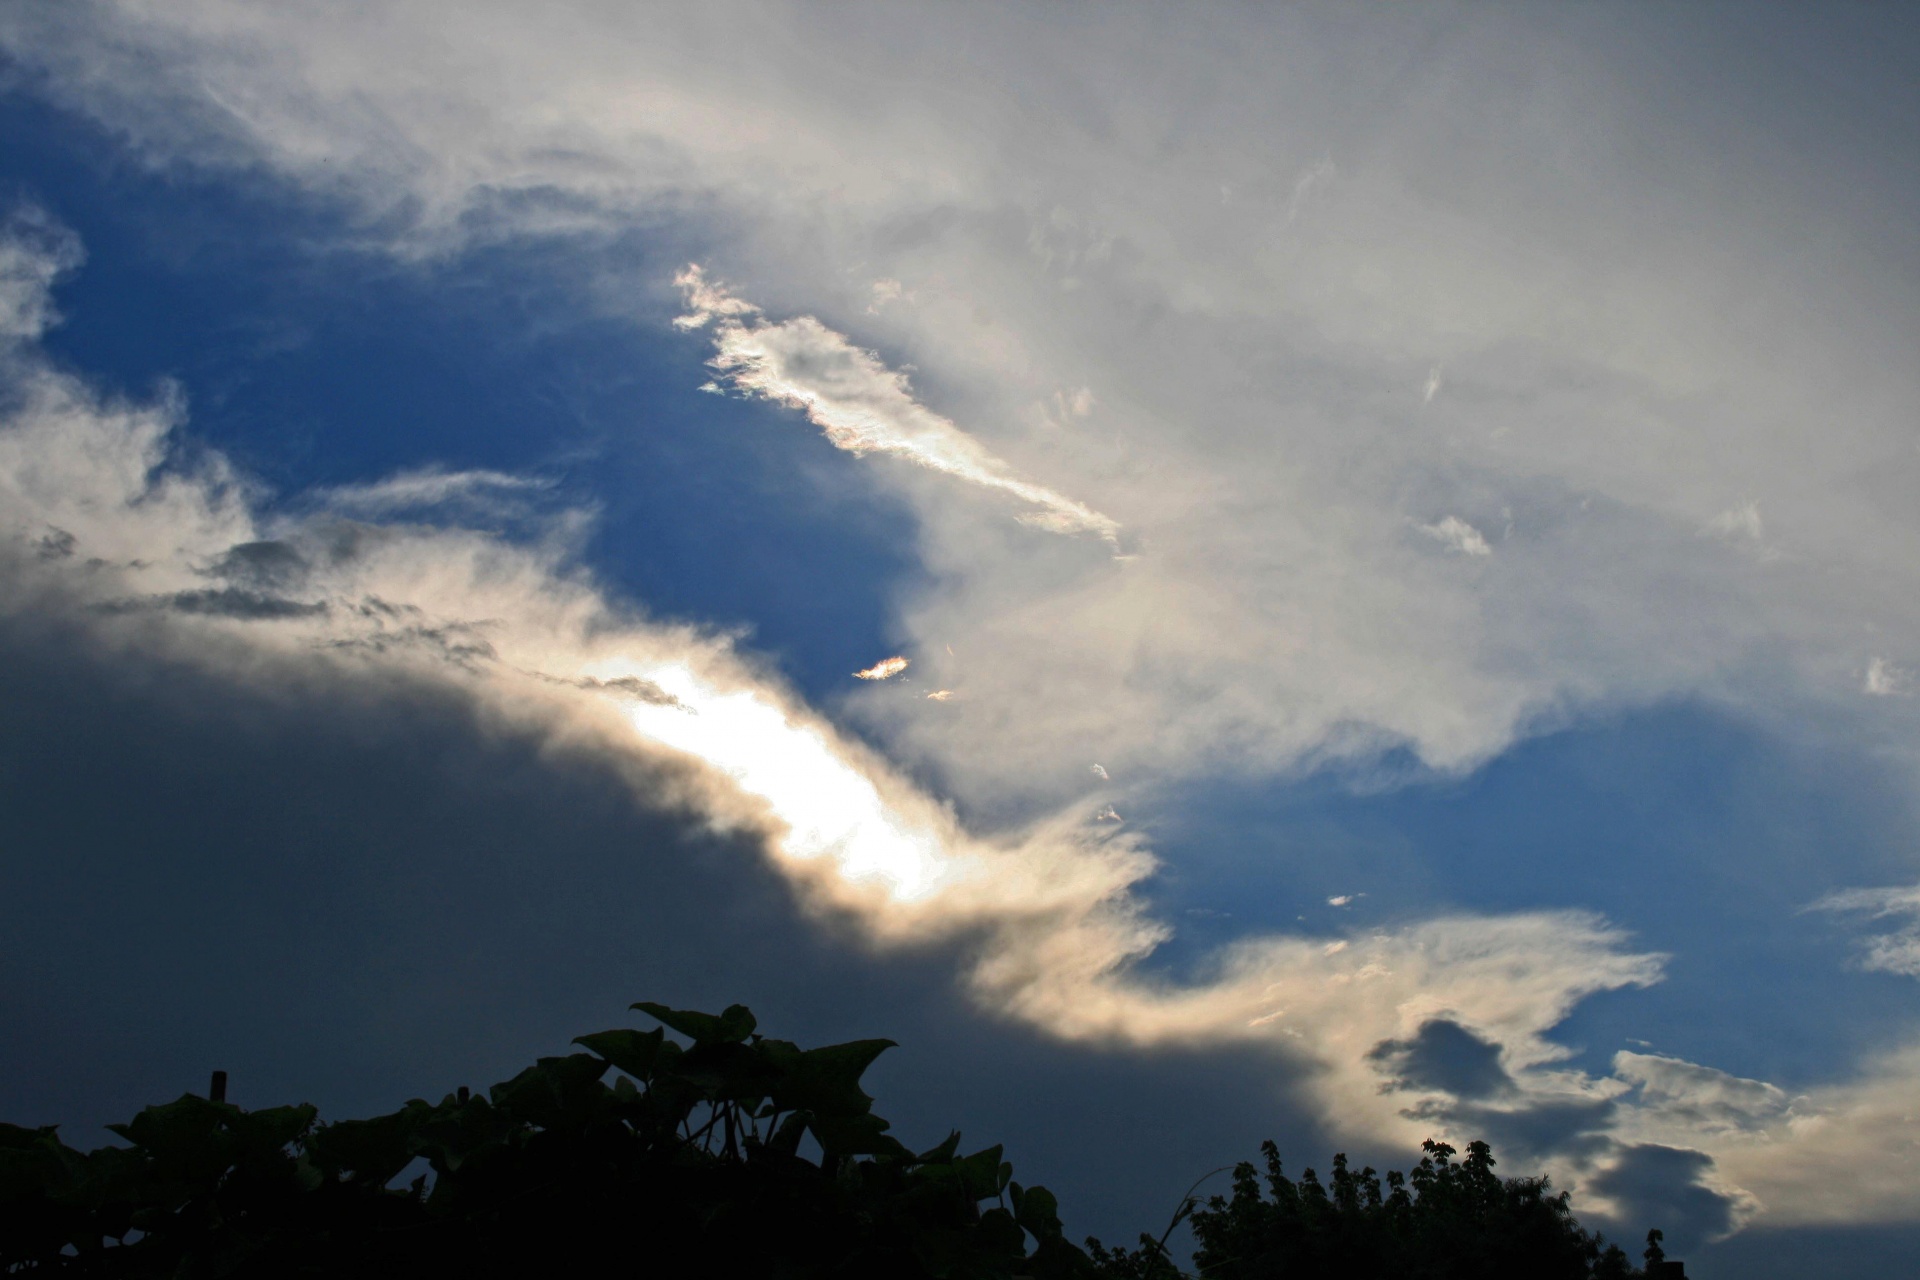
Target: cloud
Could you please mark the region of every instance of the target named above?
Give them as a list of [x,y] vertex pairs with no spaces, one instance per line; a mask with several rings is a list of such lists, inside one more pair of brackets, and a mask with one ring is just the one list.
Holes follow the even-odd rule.
[[1720,512],[1704,523],[1703,532],[1728,540],[1761,541],[1764,535],[1764,527],[1758,503],[1750,500],[1737,507]]
[[1684,1252],[1735,1231],[1752,1211],[1751,1198],[1712,1185],[1713,1160],[1704,1153],[1653,1144],[1642,1144],[1626,1148],[1612,1165],[1588,1181],[1587,1188],[1613,1202],[1616,1218],[1624,1222],[1657,1224],[1665,1235],[1669,1252]]
[[1422,405],[1431,403],[1442,387],[1442,365],[1436,364],[1431,367],[1423,387],[1422,396]]
[[1867,694],[1877,696],[1907,696],[1912,692],[1914,681],[1911,673],[1888,662],[1883,657],[1875,656],[1870,660],[1865,673],[1863,688]]
[[911,665],[909,659],[903,656],[897,655],[882,660],[869,667],[852,673],[855,678],[868,681],[884,681],[905,671]]
[[1487,556],[1491,554],[1491,548],[1482,534],[1470,524],[1456,516],[1449,515],[1432,524],[1417,526],[1422,533],[1441,542],[1457,552],[1471,556]]
[[[0,37],[40,92],[102,122],[145,158],[271,174],[356,211],[350,239],[417,261],[503,240],[564,240],[596,281],[639,232],[687,244],[765,297],[806,301],[819,331],[768,316],[705,277],[688,291],[686,326],[778,331],[782,351],[741,350],[787,391],[818,392],[775,358],[829,356],[896,444],[922,419],[991,425],[996,478],[1046,476],[1034,516],[1095,532],[1124,520],[1129,560],[1072,566],[1003,542],[959,497],[893,474],[923,522],[920,549],[942,592],[902,591],[901,622],[920,643],[963,636],[984,673],[968,682],[967,710],[874,704],[868,729],[941,767],[966,794],[1060,803],[1089,740],[1113,766],[1169,778],[1277,772],[1399,748],[1436,771],[1469,769],[1545,723],[1678,697],[1729,698],[1792,723],[1791,704],[1869,624],[1895,644],[1920,636],[1908,503],[1911,299],[1882,287],[1889,220],[1859,209],[1840,261],[1812,263],[1802,228],[1834,212],[1781,164],[1727,170],[1723,142],[1656,105],[1694,82],[1676,63],[1631,55],[1634,23],[1594,40],[1510,14],[1452,26],[1385,11],[1349,28],[1307,10],[1178,22],[1147,9],[800,25],[750,2],[646,20],[590,0],[569,0],[570,22],[539,21],[506,3],[378,8],[380,39],[307,13],[183,0],[169,5],[26,7],[0,17]],[[1392,536],[1409,521],[1471,501],[1522,512],[1518,533],[1475,581],[1434,574]],[[1767,499],[1767,529],[1793,535],[1794,563],[1731,565],[1693,542],[1733,474]],[[915,306],[878,308],[876,337],[909,355],[944,406],[936,415],[843,336],[889,280],[914,281]],[[1444,433],[1403,429],[1405,369],[1440,365],[1474,396],[1472,420]],[[1100,387],[1098,426],[1063,433],[1039,422],[1063,386]],[[1653,246],[1638,234],[1648,202],[1689,211]],[[1334,172],[1328,142],[1357,130],[1379,143]],[[1592,132],[1609,143],[1575,163],[1559,140]],[[983,460],[944,435],[937,456],[966,470]],[[1759,97],[1754,118],[1794,119],[1786,98]],[[893,85],[888,113],[843,86]],[[1523,92],[1505,70],[1552,67]],[[957,65],[941,53],[964,38],[979,56]],[[1018,717],[1036,727],[1011,745],[1000,728]],[[836,74],[794,77],[798,55]]]
[[[1560,1054],[1543,1036],[1585,995],[1655,981],[1661,964],[1597,918],[1576,913],[1452,916],[1337,940],[1281,935],[1245,938],[1219,956],[1214,978],[1180,987],[1144,975],[1138,964],[1170,935],[1135,889],[1157,866],[1140,839],[1118,831],[1118,814],[1069,811],[988,834],[963,827],[951,807],[819,714],[723,637],[638,620],[566,560],[565,546],[424,521],[347,520],[323,502],[267,516],[250,503],[254,489],[214,452],[177,449],[178,406],[111,403],[27,351],[5,367],[12,407],[0,429],[0,619],[66,626],[94,651],[163,661],[248,690],[320,689],[377,701],[387,689],[438,690],[471,706],[477,725],[602,764],[720,837],[752,842],[811,912],[842,922],[875,947],[910,950],[963,941],[961,984],[984,1007],[1073,1042],[1260,1050],[1302,1066],[1329,1115],[1356,1134],[1407,1142],[1432,1128],[1380,1094],[1371,1048],[1398,1039],[1424,1070],[1439,1016],[1497,1035],[1511,1063],[1547,1063]],[[1407,1076],[1410,1102],[1459,1082],[1430,1072]]]
[[1809,910],[1862,915],[1871,920],[1890,920],[1898,922],[1897,928],[1871,936],[1866,942],[1861,963],[1864,968],[1920,978],[1920,885],[1906,887],[1843,890],[1828,895],[1813,904]]
[[35,205],[19,205],[10,212],[0,226],[0,342],[35,341],[60,318],[52,302],[53,283],[85,260],[79,238]]
[[1383,1041],[1367,1052],[1367,1058],[1392,1075],[1388,1083],[1392,1088],[1443,1091],[1463,1099],[1485,1099],[1509,1092],[1515,1085],[1500,1061],[1500,1044],[1483,1038],[1451,1019],[1437,1018],[1423,1023],[1411,1039]]
[[1614,1075],[1640,1089],[1639,1105],[1660,1115],[1664,1121],[1684,1124],[1693,1130],[1705,1133],[1760,1130],[1786,1117],[1791,1101],[1782,1090],[1766,1082],[1742,1078],[1676,1058],[1622,1051],[1613,1060]]
[[1290,227],[1310,205],[1321,191],[1338,176],[1338,169],[1330,157],[1324,157],[1299,173],[1292,186],[1286,209],[1285,224]]
[[359,515],[388,516],[407,511],[461,504],[487,506],[504,497],[552,488],[550,481],[485,470],[449,471],[431,467],[390,476],[371,483],[330,487],[316,491],[314,497],[332,510]]
[[737,299],[695,265],[684,269],[675,280],[687,297],[689,311],[674,322],[692,330],[718,320],[712,364],[724,384],[804,411],[835,446],[853,454],[884,453],[1019,499],[1041,510],[1020,516],[1021,522],[1059,533],[1091,533],[1116,544],[1121,527],[1113,520],[1050,489],[1013,477],[1007,464],[945,418],[924,407],[913,397],[906,376],[889,369],[876,357],[808,315],[773,324],[761,319],[760,309]]

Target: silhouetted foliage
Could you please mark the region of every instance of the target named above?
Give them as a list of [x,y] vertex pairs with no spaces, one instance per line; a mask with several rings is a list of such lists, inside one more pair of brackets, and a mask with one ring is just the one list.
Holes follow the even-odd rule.
[[[859,1079],[890,1041],[867,1040],[809,1050],[756,1034],[754,1017],[741,1005],[712,1016],[642,1002],[637,1007],[692,1042],[684,1047],[659,1030],[611,1030],[576,1040],[587,1052],[545,1059],[482,1096],[460,1092],[376,1118],[319,1125],[310,1105],[253,1111],[188,1095],[112,1127],[128,1144],[82,1153],[61,1144],[54,1130],[0,1125],[0,1265],[11,1273],[119,1277],[535,1276],[590,1270],[678,1276],[1048,1278],[1094,1275],[1091,1261],[1063,1238],[1053,1195],[1015,1182],[998,1146],[962,1156],[957,1132],[933,1150],[914,1155],[888,1134]],[[389,1185],[420,1161],[430,1169],[398,1189]]]
[[1617,1280],[1665,1273],[1658,1231],[1648,1236],[1646,1273],[1582,1228],[1544,1179],[1496,1177],[1489,1147],[1477,1141],[1457,1164],[1452,1147],[1431,1142],[1411,1175],[1352,1172],[1338,1155],[1326,1185],[1311,1170],[1287,1179],[1272,1143],[1264,1144],[1266,1174],[1238,1165],[1231,1198],[1185,1196],[1167,1231],[1131,1250],[1088,1241],[1090,1256],[1065,1241],[1053,1195],[1015,1182],[998,1146],[962,1156],[959,1133],[917,1155],[890,1136],[859,1081],[891,1041],[866,1040],[808,1050],[760,1035],[743,1005],[713,1015],[639,1003],[661,1028],[610,1030],[575,1040],[586,1052],[544,1059],[480,1097],[463,1088],[434,1104],[416,1099],[390,1115],[320,1125],[311,1105],[248,1112],[223,1100],[184,1096],[110,1128],[126,1143],[83,1153],[63,1145],[54,1129],[0,1125],[0,1267],[10,1274],[143,1280],[251,1280],[255,1277],[535,1276],[590,1271],[642,1275],[915,1280],[1175,1280],[1167,1239],[1190,1219],[1199,1274],[1209,1280]]
[[[1275,1144],[1264,1143],[1265,1174],[1247,1162],[1235,1167],[1232,1196],[1184,1202],[1174,1222],[1189,1214],[1197,1246],[1193,1260],[1200,1276],[1212,1280],[1621,1280],[1642,1276],[1621,1249],[1578,1227],[1564,1194],[1552,1195],[1546,1178],[1500,1178],[1487,1143],[1472,1142],[1462,1162],[1448,1144],[1427,1141],[1423,1158],[1408,1176],[1389,1170],[1383,1182],[1373,1169],[1350,1170],[1345,1155],[1336,1155],[1326,1183],[1308,1168],[1296,1182],[1284,1174]],[[1138,1249],[1110,1249],[1088,1241],[1095,1262],[1112,1280],[1171,1280],[1179,1274],[1162,1240],[1142,1235]]]

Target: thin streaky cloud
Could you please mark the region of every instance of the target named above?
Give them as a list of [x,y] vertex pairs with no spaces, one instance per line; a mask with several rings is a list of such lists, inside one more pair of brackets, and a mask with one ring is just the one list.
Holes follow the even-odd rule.
[[905,671],[911,664],[910,659],[900,655],[894,655],[875,663],[869,667],[852,673],[854,678],[870,681],[884,681]]
[[1010,466],[949,420],[916,401],[907,378],[810,315],[770,323],[759,307],[741,300],[693,264],[675,277],[689,309],[673,323],[688,331],[714,325],[716,382],[802,410],[834,446],[857,456],[880,452],[1009,495],[1038,509],[1018,517],[1023,524],[1062,534],[1091,533],[1116,546],[1121,525],[1109,517],[1054,490],[1013,476]]

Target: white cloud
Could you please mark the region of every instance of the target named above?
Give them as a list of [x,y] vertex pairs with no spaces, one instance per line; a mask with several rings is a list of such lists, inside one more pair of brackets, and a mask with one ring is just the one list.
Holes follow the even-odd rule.
[[900,655],[895,655],[879,661],[868,667],[853,673],[855,678],[868,681],[884,681],[905,671],[911,664],[909,659]]
[[925,408],[913,397],[906,377],[808,315],[773,324],[759,319],[760,309],[740,302],[693,266],[682,272],[676,281],[686,293],[691,310],[675,322],[685,328],[697,328],[719,318],[712,366],[731,386],[803,410],[835,446],[856,455],[881,452],[1016,498],[1040,509],[1019,517],[1025,523],[1059,533],[1089,532],[1116,543],[1120,527],[1106,516],[1052,490],[1011,476],[1008,465],[947,419]]
[[1286,209],[1285,224],[1290,227],[1323,189],[1337,177],[1338,170],[1330,157],[1324,157],[1300,172],[1293,184]]
[[1622,1051],[1613,1058],[1614,1075],[1640,1089],[1640,1105],[1662,1122],[1657,1131],[1672,1139],[1675,1124],[1709,1132],[1758,1130],[1787,1116],[1791,1100],[1782,1090],[1765,1082],[1737,1077],[1718,1070],[1671,1057]]
[[1764,526],[1757,501],[1750,500],[1740,505],[1718,513],[1703,525],[1704,532],[1730,540],[1762,541],[1764,534]]
[[1417,526],[1422,533],[1441,542],[1457,552],[1471,556],[1491,556],[1491,548],[1482,534],[1472,525],[1456,516],[1449,515],[1432,524]]
[[1861,963],[1864,968],[1920,978],[1920,885],[1910,887],[1848,889],[1830,894],[1813,904],[1811,910],[1861,915],[1870,920],[1892,920],[1900,923],[1893,929],[1867,938]]
[[1422,404],[1430,404],[1443,386],[1442,375],[1442,365],[1436,364],[1431,367],[1423,387],[1422,398]]
[[51,297],[52,286],[60,276],[78,266],[84,257],[78,238],[35,206],[21,206],[10,213],[0,231],[0,324],[0,341],[34,340],[59,319]]
[[[1808,217],[1833,217],[1769,165],[1729,178],[1721,146],[1657,108],[1664,65],[1509,14],[1436,33],[1419,17],[1382,11],[1347,29],[1301,9],[1175,22],[1151,9],[795,22],[776,7],[719,3],[663,17],[573,0],[551,21],[504,3],[370,7],[365,25],[236,0],[130,0],[114,7],[24,6],[0,14],[0,39],[50,94],[98,117],[157,161],[261,166],[355,206],[406,257],[450,252],[473,240],[570,235],[590,255],[637,226],[680,237],[792,313],[811,309],[829,346],[874,304],[873,281],[915,280],[915,307],[880,306],[875,334],[913,359],[956,420],[979,424],[1008,469],[1088,505],[1037,511],[1064,526],[1126,525],[1129,558],[1071,573],[999,540],[955,499],[896,476],[923,519],[927,565],[950,589],[902,601],[915,640],[963,637],[986,675],[969,681],[966,712],[918,722],[899,704],[871,709],[902,749],[940,756],[959,788],[1061,796],[1086,741],[1169,779],[1225,768],[1260,773],[1395,744],[1448,771],[1482,761],[1529,727],[1580,711],[1699,694],[1762,703],[1785,683],[1742,674],[1760,652],[1819,672],[1870,623],[1893,644],[1920,644],[1920,537],[1910,505],[1913,303],[1884,287],[1873,219],[1816,267],[1800,250]],[[1474,580],[1434,574],[1392,538],[1411,494],[1430,511],[1470,498],[1527,510],[1529,535]],[[1794,564],[1734,565],[1685,545],[1731,482],[1768,496],[1767,529],[1793,534]],[[1386,388],[1438,351],[1473,396],[1474,421],[1450,436],[1406,432]],[[1052,403],[1061,386],[1099,386],[1102,412],[1086,431],[1022,434],[1029,406]],[[779,329],[740,297],[702,283],[687,322]],[[1687,211],[1657,243],[1637,235],[1646,202]],[[1358,130],[1375,141],[1334,170],[1326,141]],[[1551,69],[1523,96],[1503,71],[1514,64]],[[1385,64],[1410,68],[1384,96],[1361,88]],[[940,53],[964,35],[979,56],[959,66]],[[887,113],[851,85],[894,85]],[[1019,717],[1039,727],[1011,748],[1001,727]],[[1560,137],[1602,138],[1575,163]]]
[[358,514],[388,515],[407,510],[465,503],[485,505],[493,498],[552,488],[549,481],[485,470],[449,471],[433,468],[400,473],[371,483],[330,487],[316,492],[315,497],[332,509]]
[[1867,694],[1877,696],[1906,696],[1910,694],[1914,684],[1912,673],[1887,661],[1883,657],[1876,656],[1870,659],[1864,676],[1863,689]]

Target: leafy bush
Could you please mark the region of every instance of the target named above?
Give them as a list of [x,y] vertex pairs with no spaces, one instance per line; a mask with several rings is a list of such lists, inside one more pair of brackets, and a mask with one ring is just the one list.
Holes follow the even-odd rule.
[[[536,1276],[579,1270],[674,1276],[1059,1277],[1092,1275],[1091,1261],[1063,1238],[1053,1195],[1013,1182],[999,1146],[961,1156],[958,1136],[917,1155],[889,1136],[859,1080],[890,1041],[872,1039],[808,1050],[756,1034],[754,1016],[740,1005],[714,1016],[642,1002],[637,1007],[692,1042],[684,1047],[659,1030],[610,1030],[576,1040],[587,1052],[545,1059],[482,1096],[459,1093],[370,1119],[319,1125],[310,1105],[253,1111],[188,1095],[112,1128],[128,1145],[81,1153],[63,1145],[53,1130],[0,1125],[0,1265],[12,1273],[128,1277]],[[431,1168],[404,1187],[389,1186],[418,1160]]]
[[[1174,1222],[1189,1216],[1197,1245],[1193,1262],[1206,1280],[1467,1280],[1623,1280],[1641,1276],[1620,1248],[1578,1227],[1564,1194],[1552,1195],[1546,1178],[1500,1178],[1489,1145],[1473,1141],[1464,1161],[1454,1162],[1455,1148],[1428,1140],[1423,1158],[1408,1176],[1389,1170],[1383,1184],[1372,1168],[1352,1172],[1344,1155],[1336,1155],[1326,1184],[1309,1168],[1297,1182],[1285,1175],[1274,1143],[1264,1143],[1265,1177],[1249,1162],[1235,1167],[1232,1197],[1212,1196],[1203,1206],[1189,1197]],[[1112,1249],[1089,1240],[1095,1262],[1111,1280],[1171,1280],[1180,1274],[1161,1239],[1142,1235],[1138,1249]],[[1652,1233],[1649,1257],[1654,1258],[1658,1233]]]
[[[1453,1147],[1431,1142],[1410,1176],[1351,1171],[1339,1155],[1326,1185],[1310,1169],[1293,1182],[1267,1142],[1265,1182],[1250,1163],[1235,1168],[1232,1198],[1185,1199],[1167,1234],[1130,1250],[1088,1241],[1091,1256],[1065,1241],[1053,1195],[1015,1182],[998,1146],[962,1156],[959,1135],[916,1155],[890,1136],[859,1081],[891,1041],[866,1040],[808,1050],[757,1034],[754,1016],[738,1004],[717,1015],[639,1004],[661,1028],[612,1030],[577,1038],[585,1052],[545,1059],[479,1097],[465,1090],[369,1119],[320,1124],[311,1105],[253,1111],[189,1095],[111,1127],[126,1143],[83,1153],[63,1145],[54,1129],[0,1125],[0,1267],[10,1274],[142,1280],[251,1280],[255,1277],[541,1276],[564,1273],[912,1280],[1175,1280],[1166,1238],[1190,1218],[1199,1274],[1209,1280],[1623,1280],[1638,1276],[1619,1249],[1582,1230],[1544,1179],[1499,1179],[1485,1142],[1456,1164]],[[1651,1235],[1648,1270],[1659,1268],[1658,1233]]]

